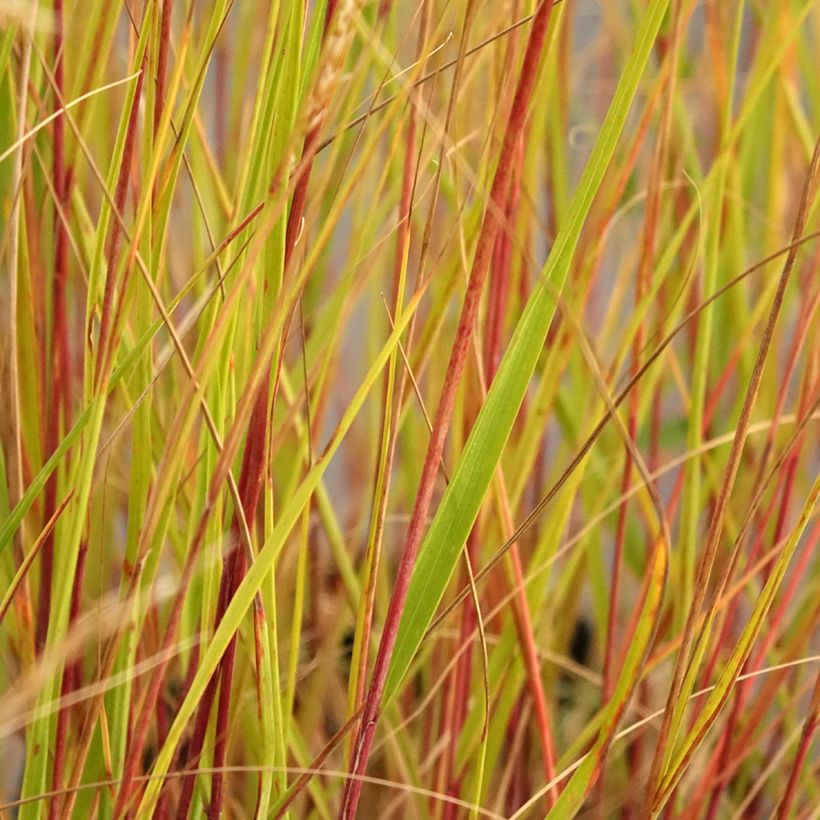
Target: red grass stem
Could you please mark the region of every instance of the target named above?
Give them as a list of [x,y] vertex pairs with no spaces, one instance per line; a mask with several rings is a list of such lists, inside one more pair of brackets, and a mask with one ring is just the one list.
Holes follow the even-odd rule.
[[[69,210],[69,196],[68,173],[65,163],[65,119],[61,116],[55,119],[53,135],[53,186],[56,201],[54,223],[55,237],[52,314],[50,395],[47,402],[45,451],[47,458],[55,451],[59,443],[61,409],[66,429],[71,427],[71,365],[66,312],[66,286],[68,270],[68,231],[65,223]],[[42,545],[40,584],[36,625],[35,647],[39,655],[45,644],[50,614],[54,548],[54,535],[52,530]],[[63,99],[64,85],[64,27],[63,0],[54,0],[54,43],[55,65],[53,74],[58,101]],[[49,520],[55,512],[57,493],[57,471],[51,474],[46,484],[44,500],[44,519]]]
[[[539,6],[533,22],[490,195],[491,206],[486,209],[463,306],[425,459],[394,588],[355,746],[352,774],[360,775],[365,772],[378,718],[384,688],[412,571],[422,538],[454,405],[456,392],[466,360],[478,310],[479,303],[500,224],[496,209],[503,209],[505,197],[515,158],[515,145],[524,126],[545,40],[552,7],[552,0],[544,0]],[[346,783],[340,815],[347,820],[355,816],[361,791],[362,781],[350,778]]]

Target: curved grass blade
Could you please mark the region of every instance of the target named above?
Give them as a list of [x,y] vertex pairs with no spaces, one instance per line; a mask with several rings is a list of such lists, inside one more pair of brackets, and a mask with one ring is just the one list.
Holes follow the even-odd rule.
[[273,566],[286,540],[357,415],[413,315],[425,291],[422,287],[415,295],[372,364],[339,424],[327,448],[317,460],[286,506],[281,510],[276,526],[249,569],[228,606],[202,657],[199,667],[154,764],[153,777],[144,795],[136,816],[142,818],[150,817],[163,783],[162,777],[171,765],[176,747],[203,694],[205,689],[225,650]]
[[658,816],[704,738],[727,701],[760,632],[793,556],[820,496],[820,476],[814,482],[805,502],[799,519],[794,528],[785,547],[779,556],[758,598],[753,611],[735,646],[733,653],[691,730],[679,748],[673,755],[669,769],[660,785],[652,807],[652,817]]
[[[420,550],[402,617],[385,689],[385,703],[395,696],[438,606],[461,554],[461,549],[474,522],[495,470],[542,350],[556,306],[549,289],[539,285],[534,291],[524,311],[450,483]],[[654,0],[647,9],[630,56],[570,207],[568,215],[542,272],[542,277],[560,292],[566,279],[583,225],[613,154],[668,4],[668,0]]]

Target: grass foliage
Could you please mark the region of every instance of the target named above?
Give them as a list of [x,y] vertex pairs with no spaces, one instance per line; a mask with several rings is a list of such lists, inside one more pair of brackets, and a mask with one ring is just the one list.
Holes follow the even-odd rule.
[[811,742],[820,720],[818,517],[820,384],[820,196],[820,7],[816,1],[578,0],[237,0],[0,0],[0,816],[32,818],[471,817],[816,817],[820,775]]

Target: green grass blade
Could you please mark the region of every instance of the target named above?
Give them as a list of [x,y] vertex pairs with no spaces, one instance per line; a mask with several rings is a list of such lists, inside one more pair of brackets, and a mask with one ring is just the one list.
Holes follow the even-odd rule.
[[[385,696],[388,700],[395,695],[430,623],[458,561],[461,550],[488,488],[542,350],[556,306],[549,289],[538,285],[527,304],[458,464],[421,548],[411,581],[387,680]],[[613,154],[669,1],[654,0],[647,9],[630,56],[570,207],[566,222],[560,231],[541,275],[560,291],[567,276],[583,225]]]

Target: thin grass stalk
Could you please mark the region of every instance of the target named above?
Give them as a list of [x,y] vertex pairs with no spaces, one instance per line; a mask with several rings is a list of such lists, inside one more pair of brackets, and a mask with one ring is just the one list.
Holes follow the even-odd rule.
[[[641,253],[635,288],[635,300],[637,308],[650,288],[659,218],[662,175],[667,167],[672,120],[673,102],[675,98],[678,55],[682,16],[680,1],[673,4],[671,45],[664,62],[670,66],[665,100],[661,115],[661,126],[653,154],[647,191],[646,212],[641,239]],[[629,634],[619,642],[616,636],[619,613],[620,583],[628,509],[626,503],[619,508],[616,526],[608,608],[607,629],[602,676],[602,703],[606,703],[612,696],[614,684],[614,665],[630,638]],[[627,434],[632,444],[636,442],[640,401],[639,384],[630,393],[627,424]],[[639,368],[640,357],[645,343],[645,322],[640,321],[631,346],[632,360],[631,367],[633,375]],[[631,485],[633,464],[631,447],[626,447],[624,456],[625,460],[621,483],[622,494]],[[602,770],[596,787],[603,812],[603,800],[606,793],[605,782],[606,772]]]
[[[758,527],[758,535],[750,549],[747,563],[751,565],[757,558],[762,547],[766,528],[777,505],[778,511],[772,541],[777,544],[785,535],[786,513],[794,486],[793,480],[802,443],[798,441],[778,475],[779,481]],[[808,329],[808,319],[813,313],[818,303],[818,296],[805,303],[795,331],[781,384],[774,419],[779,418],[783,411],[788,385]],[[718,772],[725,772],[730,763],[732,740],[737,722],[748,691],[748,684],[741,684],[737,689],[725,732],[720,744],[720,756],[716,763]],[[732,605],[726,613],[723,630],[704,674],[704,680],[711,679],[721,649],[729,638],[729,632],[735,620],[737,607]],[[812,410],[809,403],[814,392],[812,382],[814,376],[811,359],[807,365],[798,402],[798,416],[803,417]],[[769,637],[746,665],[746,669],[753,669],[760,665],[777,629],[780,619],[776,613],[770,620]],[[717,810],[721,793],[726,782],[725,776],[716,779],[714,771],[710,775],[715,782],[711,795],[707,814],[712,818]],[[765,441],[754,486],[758,488],[763,478],[762,469],[767,463],[773,447],[774,437],[770,432]],[[796,570],[778,610],[780,615],[793,594],[797,583],[802,576],[802,571]],[[704,776],[704,787],[708,782],[708,776]]]
[[[121,230],[127,235],[127,233],[121,220],[120,214],[120,210],[114,206],[113,211]],[[160,311],[164,313],[163,314],[165,321],[168,325],[177,344],[179,350],[179,344],[174,335],[172,327],[169,322],[167,314],[165,314],[162,307],[161,302],[159,302]],[[206,421],[208,421],[211,428],[213,430],[212,422],[207,411],[207,406],[204,407],[205,411]],[[186,364],[189,373],[193,372],[191,369],[186,357],[182,351],[182,357]],[[139,262],[141,271],[145,274],[144,266],[137,255],[137,261]],[[139,758],[139,752],[136,754],[134,754],[132,749],[132,761]],[[149,277],[146,274],[146,280],[150,287],[152,283]],[[122,307],[122,298],[118,307],[118,313]],[[127,777],[126,780],[126,785],[123,791],[127,791]],[[193,555],[196,555],[196,550],[192,550]],[[156,171],[157,166],[155,162],[154,168]],[[130,592],[126,593],[126,597],[131,594]],[[219,441],[217,436],[217,445],[219,445]],[[132,254],[136,253],[132,249]],[[138,577],[138,572],[137,574],[133,577]],[[79,772],[79,767],[75,770]],[[135,248],[135,247],[132,242],[132,247]],[[87,742],[85,745],[87,751]],[[157,296],[153,292],[152,295]],[[140,743],[143,741],[139,741]],[[133,763],[129,765],[133,765]],[[167,133],[167,127],[166,130]],[[117,322],[114,323],[117,324]]]
[[[350,44],[351,26],[350,16],[357,13],[355,1],[340,8],[340,21],[334,20],[338,0],[329,0],[326,9],[322,37],[327,43],[328,68],[322,68],[313,102],[314,109],[302,151],[303,163],[297,175],[286,226],[283,262],[285,276],[292,263],[294,250],[301,231],[308,183],[324,116],[324,106],[335,83]],[[247,521],[255,518],[266,460],[263,450],[268,437],[268,386],[262,383],[248,429],[248,437],[240,482],[240,494]],[[224,764],[226,752],[226,737],[237,636],[233,635],[222,661],[218,711],[215,726],[214,767],[217,771],[212,779],[210,814],[215,817],[220,816],[223,798],[222,789],[223,779],[219,770]],[[233,597],[246,571],[246,557],[240,549],[232,548],[233,555],[229,571],[223,577],[226,587],[224,606]],[[275,401],[284,353],[282,348],[275,369],[273,395]],[[200,707],[206,716],[211,709],[207,696]],[[283,331],[283,341],[287,336],[290,322],[288,318]],[[183,793],[183,800],[190,790],[190,778]],[[224,612],[217,611],[217,626]]]
[[[166,324],[171,332],[176,344],[177,348],[180,352],[187,369],[189,373],[193,373],[189,363],[174,334],[173,328],[167,315],[164,311],[161,301],[158,301],[158,306]],[[220,446],[219,438],[214,431],[213,424],[208,411],[207,405],[203,405],[206,419],[212,432],[216,437],[216,442],[217,446]],[[121,230],[127,237],[128,234],[118,210],[113,207],[113,213],[119,224]],[[141,270],[147,276],[144,266],[138,255],[137,260]],[[258,208],[251,212],[251,215],[243,221],[243,224],[253,217],[259,210]],[[235,237],[238,229],[236,229],[229,235],[228,240],[229,240]],[[228,481],[232,488],[234,487],[229,471],[228,476]],[[151,280],[147,279],[148,284],[151,285]],[[222,247],[227,243],[223,240]],[[69,115],[69,122],[73,123]],[[139,754],[134,755],[134,757],[138,758]],[[129,593],[125,593],[127,598]],[[122,301],[119,306],[122,307]],[[156,297],[155,293],[151,294]]]
[[[460,662],[453,672],[447,698],[442,707],[441,731],[449,733],[450,741],[446,746],[439,765],[438,789],[446,789],[450,795],[458,794],[460,787],[454,768],[456,743],[459,737],[466,715],[472,656],[469,651],[462,655]],[[497,282],[505,275],[498,267],[501,246],[506,234],[502,231],[496,237],[490,274],[489,324],[492,329],[493,338],[500,342],[501,301],[503,297],[498,290]],[[467,540],[465,554],[465,577],[471,575],[471,564],[477,561],[479,538],[479,525],[477,521]],[[462,631],[468,623],[474,628],[478,617],[478,607],[471,604],[463,610]],[[452,816],[453,806],[449,804],[442,806],[442,820],[447,820]],[[510,61],[512,53],[509,48],[503,76],[511,76],[512,66]],[[456,67],[457,74],[453,82],[452,99],[456,91],[461,70],[461,62]],[[465,418],[465,439],[474,419]],[[462,51],[466,54],[465,46],[467,33],[466,26],[462,36]],[[509,194],[506,190],[503,194],[505,204]]]
[[[32,32],[27,87],[19,93],[29,5],[0,30],[0,109],[16,110],[26,96],[26,122],[0,117],[0,210],[16,217],[19,500],[10,507],[6,416],[0,462],[0,623],[0,755],[26,730],[24,789],[0,794],[0,813],[18,804],[22,819],[220,813],[335,816],[355,759],[370,670],[414,502],[442,383],[487,209],[499,223],[468,356],[454,399],[449,431],[394,643],[367,766],[367,811],[435,816],[535,814],[557,793],[556,813],[642,814],[628,788],[646,779],[663,713],[647,706],[666,697],[685,636],[686,592],[698,580],[679,550],[715,511],[783,263],[743,271],[792,234],[800,197],[789,193],[814,152],[811,0],[782,7],[708,5],[706,51],[700,55],[693,0],[684,1],[680,60],[673,66],[670,0],[608,10],[599,23],[569,7],[551,22],[510,180],[498,205],[489,195],[527,40],[521,3],[426,0],[422,9],[384,1],[356,6],[343,74],[334,75],[324,32],[327,4],[218,0],[213,8],[155,0],[121,8],[93,0],[81,9],[65,4],[62,34],[48,4]],[[658,805],[686,820],[776,813],[792,777],[790,813],[807,814],[812,775],[798,759],[818,659],[808,648],[818,619],[812,571],[820,531],[810,506],[794,514],[812,482],[820,356],[813,321],[818,302],[813,210],[793,249],[796,259],[754,405],[663,756]],[[65,299],[73,382],[65,405],[54,405],[58,232],[68,247]],[[264,509],[247,522],[238,473],[260,428]],[[140,70],[139,134],[122,209],[115,200]],[[658,513],[680,537],[669,565],[660,539],[640,548]],[[47,536],[55,546],[51,583],[35,565]],[[49,617],[29,617],[24,583],[51,588],[34,601]],[[284,271],[288,225],[296,187],[301,217]],[[379,570],[361,559],[373,538],[383,545]],[[545,736],[555,749],[554,777],[543,775]],[[601,704],[600,660],[608,667],[611,697]],[[113,281],[108,323],[100,342],[101,306]],[[0,238],[4,266],[14,232],[6,219]],[[606,544],[621,552],[614,585]],[[109,266],[109,242],[118,230],[119,250]],[[661,173],[657,156],[665,134],[668,153]],[[68,197],[60,195],[60,153]],[[644,479],[633,468],[647,454]]]
[[[366,549],[362,599],[357,620],[357,628],[351,660],[352,668],[348,698],[351,713],[359,711],[364,699],[367,669],[370,656],[372,624],[375,606],[376,588],[393,465],[396,449],[398,430],[394,396],[403,397],[405,379],[400,376],[398,389],[394,388],[396,359],[393,355],[384,382],[384,408],[381,423],[383,434],[380,440],[368,543]],[[424,137],[422,132],[422,146],[417,148],[418,110],[411,98],[408,107],[408,117],[405,135],[405,151],[398,214],[398,227],[393,267],[393,276],[390,313],[397,317],[404,294],[404,286],[409,257],[412,228],[413,207]],[[423,51],[429,37],[430,21],[430,3],[423,3],[416,50],[416,56],[422,71],[426,63],[423,57]],[[348,759],[353,754],[352,741],[348,753]],[[386,12],[387,2],[379,8]]]
[[[679,596],[677,615],[678,622],[683,625],[698,593],[694,587],[697,582],[697,527],[698,511],[702,503],[701,478],[702,466],[696,462],[687,467],[682,499],[681,542],[682,587]],[[707,310],[699,321],[696,338],[691,341],[693,377],[690,404],[690,425],[687,443],[690,448],[697,447],[702,438],[704,402],[708,379],[708,365],[713,345],[714,320],[712,310]],[[731,59],[728,76],[725,61],[715,68],[717,77],[729,79],[716,83],[715,88],[724,95],[716,102],[715,109],[719,114],[720,130],[716,137],[718,147],[730,151],[729,137],[733,120],[731,103],[735,85],[736,67],[740,44],[741,23],[744,15],[745,3],[741,3],[735,10],[730,40],[730,56],[723,58],[722,47],[718,50],[720,59]],[[721,233],[726,230],[723,202],[728,173],[727,163],[722,163],[717,169],[712,197],[707,204],[717,227],[712,233],[705,251],[704,268],[700,286],[705,293],[713,290],[717,282]]]
[[[122,778],[120,780],[113,817],[117,818],[126,812],[128,805],[136,798],[131,793],[131,785],[136,779],[137,768],[140,764],[142,751],[160,690],[162,686],[164,673],[171,658],[170,650],[176,638],[176,633],[182,614],[185,596],[194,573],[199,556],[199,549],[192,548],[188,552],[179,585],[179,591],[174,601],[165,630],[164,640],[161,650],[163,660],[154,670],[146,688],[142,709],[134,724]],[[199,531],[204,532],[208,520],[204,519],[199,523]],[[195,727],[195,737],[200,730],[204,736],[204,730],[198,721]],[[194,548],[201,544],[201,539],[194,539]],[[195,653],[192,659],[192,667],[197,658]],[[218,678],[214,677],[213,683],[214,687]],[[198,758],[198,750],[192,757]]]
[[813,736],[820,724],[820,672],[816,677],[808,714],[801,735],[797,751],[791,766],[787,783],[780,803],[777,808],[777,820],[784,820],[791,815],[791,810],[797,795],[800,775],[811,746]]
[[22,585],[28,577],[28,572],[38,556],[44,540],[53,529],[72,497],[74,491],[70,491],[58,506],[52,516],[46,523],[42,531],[29,550],[4,594],[0,604],[0,624],[1,626]]
[[163,0],[162,6],[161,19],[158,42],[154,98],[153,119],[155,132],[159,129],[163,110],[166,104],[166,81],[173,6],[173,0]]
[[[726,771],[735,757],[733,739],[736,727],[749,692],[748,682],[743,682],[736,687],[733,703],[721,741],[718,747],[716,770],[720,774]],[[803,562],[798,562],[793,579],[785,591],[776,614],[771,618],[767,637],[761,646],[744,665],[744,672],[754,671],[760,666],[776,634],[781,615],[794,593],[796,586],[795,581],[803,576],[800,567]],[[793,486],[789,479],[793,475],[801,449],[802,435],[791,449],[780,476],[786,476],[780,496],[779,515],[772,539],[774,543],[780,542],[785,535],[784,521]],[[718,777],[709,797],[707,817],[711,819],[715,816],[723,789],[727,782],[725,777]],[[799,401],[798,415],[804,418],[811,410],[810,399],[816,392],[816,385],[804,382]],[[750,552],[749,563],[756,559],[762,540],[764,529],[778,499],[778,487],[772,495],[772,500],[760,527],[761,534]],[[736,608],[730,608],[726,617],[726,623],[733,624]],[[785,395],[788,381],[784,381],[781,391],[781,396]],[[768,567],[763,574],[763,583],[768,579]],[[797,340],[802,336],[799,326],[796,335]],[[807,374],[811,380],[811,373],[807,370]]]
[[[112,356],[114,325],[116,306],[114,301],[117,282],[117,266],[122,238],[122,233],[119,222],[115,220],[112,226],[107,244],[105,285],[100,314],[100,328],[94,381],[98,389],[110,366]],[[147,59],[143,58],[137,79],[136,91],[129,115],[122,161],[115,191],[114,206],[118,213],[124,213],[137,140],[137,122]],[[124,292],[126,282],[122,281],[119,285]]]
[[[18,346],[19,274],[22,259],[20,241],[25,154],[26,114],[28,107],[28,93],[33,39],[37,17],[38,3],[32,2],[21,30],[22,44],[17,88],[16,113],[17,139],[12,158],[11,184],[12,204],[8,220],[9,241],[6,258],[9,284],[7,293],[0,300],[3,311],[2,320],[7,340],[0,355],[0,378],[3,385],[4,407],[0,424],[9,507],[14,508],[23,496],[23,462],[20,405],[19,350]],[[23,577],[16,605],[18,619],[22,625],[34,623],[28,579]],[[23,566],[25,562],[23,522],[11,537],[16,566]],[[35,655],[35,641],[23,631],[21,635],[21,652],[25,664],[33,663]]]
[[[318,769],[327,757],[355,724],[359,717],[358,713],[353,715],[325,747],[309,768],[311,773]],[[452,661],[441,678],[439,684],[448,678],[450,670],[477,636],[477,630],[472,633],[468,641],[463,642],[456,656]],[[311,774],[304,774],[291,788],[287,799],[283,806],[287,807],[310,779]],[[487,615],[488,622],[505,607],[516,593],[512,591]],[[745,581],[737,586],[732,594],[724,596],[721,606],[731,603],[742,590]],[[677,646],[677,641],[671,648],[661,651],[649,663],[650,670],[655,665]],[[820,533],[820,526],[816,526],[807,546],[807,554],[811,555],[813,545]],[[770,702],[772,693],[764,691],[759,700],[764,704]],[[772,691],[776,691],[780,684],[780,678],[773,676]],[[544,571],[542,567],[532,571],[527,581],[532,580],[536,571]],[[773,560],[777,553],[776,549],[765,561]],[[440,617],[431,629],[431,633],[443,619]],[[656,718],[661,717],[663,709],[652,714]],[[631,735],[631,730],[624,730],[619,736]],[[428,713],[424,702],[419,712]],[[580,538],[576,537],[569,542],[569,547]],[[563,774],[562,779],[572,773],[568,771]],[[594,526],[598,522],[592,521],[588,527]],[[440,685],[435,685],[432,689],[433,693]],[[711,690],[706,687],[700,694]],[[678,329],[682,329],[686,325],[681,325]]]
[[708,700],[694,727],[671,762],[670,769],[659,789],[654,810],[657,815],[677,787],[694,751],[701,742],[709,727],[713,724],[718,712],[726,703],[730,694],[732,682],[736,682],[739,669],[748,657],[751,647],[752,635],[760,629],[762,617],[770,610],[774,593],[782,581],[787,566],[794,554],[795,549],[820,495],[820,478],[812,485],[798,521],[789,538],[783,553],[778,559],[776,570],[767,580],[760,598],[756,601],[752,618],[743,633],[733,653],[730,663],[724,671],[713,693]]
[[[375,730],[380,703],[386,681],[389,663],[398,630],[399,617],[405,601],[411,573],[420,544],[455,400],[455,394],[466,359],[483,286],[500,223],[492,209],[487,209],[481,229],[465,298],[428,449],[425,458],[418,490],[375,666],[367,696],[355,748],[351,773],[359,775],[364,773]],[[536,77],[552,8],[552,0],[545,0],[538,7],[529,38],[490,196],[490,201],[501,207],[513,165],[515,143],[523,126]],[[353,779],[346,783],[341,813],[346,819],[355,816],[361,791],[361,781]]]
[[[267,357],[273,350],[271,333],[267,332],[268,339],[266,349],[270,352],[256,361],[253,372],[249,378],[249,383],[255,387],[245,392],[237,409],[236,419],[232,429],[226,439],[213,473],[210,483],[208,500],[201,514],[200,525],[189,549],[191,553],[197,554],[202,546],[206,525],[213,510],[220,487],[229,473],[230,460],[238,448],[241,434],[245,429],[245,423],[253,409],[254,398],[267,368]],[[277,212],[268,215],[268,225],[272,224]],[[234,291],[229,298],[234,298],[238,291]],[[255,249],[258,253],[259,247],[258,241]]]
[[[154,702],[159,692],[159,683],[156,678],[151,685],[151,702],[144,704],[143,718],[138,724],[141,728],[137,735],[137,742],[131,745],[127,767],[128,775],[118,798],[121,808],[127,792],[128,783],[133,776],[135,763],[140,758],[141,748]],[[172,333],[176,347],[194,384],[196,384],[194,372],[173,330],[167,315],[163,309],[161,301],[157,298],[157,303],[165,321]],[[214,438],[217,448],[222,451],[223,447],[207,406],[202,399],[202,406],[209,431]],[[239,523],[241,541],[250,549],[247,522],[239,506],[237,516]],[[261,210],[258,206],[240,225],[229,234],[228,240],[232,240],[244,226]],[[172,641],[175,627],[180,613],[176,613],[169,624],[167,641]],[[228,469],[227,479],[235,498],[239,498],[239,493]],[[195,542],[190,551],[193,556],[198,555],[199,544]],[[223,240],[219,249],[225,248],[226,240]],[[146,276],[146,284],[152,285],[150,278]],[[225,22],[223,17],[219,27]],[[157,296],[152,289],[152,296]],[[191,579],[188,575],[186,583]],[[165,118],[164,123],[170,122]],[[186,24],[186,31],[190,27]],[[161,672],[157,677],[161,679]]]
[[[283,513],[272,537],[259,553],[246,578],[226,611],[226,617],[236,618],[237,613],[245,611],[251,604],[259,581],[266,576],[286,537],[296,522],[303,505],[314,489],[328,462],[336,452],[365,396],[378,376],[399,336],[405,329],[426,290],[422,289],[415,294],[408,305],[408,310],[369,371],[366,379],[360,387],[355,400],[345,413],[313,468],[299,489],[298,496]],[[233,625],[226,626],[220,625],[195,677],[195,683],[202,688],[210,680],[235,629]],[[184,720],[196,709],[186,698],[169,732],[169,737],[154,767],[166,772],[175,745],[179,740]],[[157,786],[151,782],[142,802],[140,814],[145,815],[147,806],[152,806],[156,796]],[[263,372],[261,365],[265,361],[259,360],[254,374],[251,378],[254,384],[260,383]],[[212,483],[217,487],[221,484],[217,475]],[[221,477],[223,481],[225,469],[223,464]]]
[[[66,311],[66,286],[68,271],[68,232],[65,222],[69,213],[68,170],[65,163],[65,126],[63,117],[56,117],[53,129],[53,184],[56,210],[54,223],[55,237],[52,305],[50,398],[47,402],[45,451],[49,454],[53,453],[59,441],[61,410],[68,429],[71,425],[71,362]],[[42,546],[40,582],[35,642],[38,653],[42,652],[45,642],[49,616],[53,568],[54,536],[52,532]],[[54,80],[58,95],[58,105],[64,91],[64,19],[63,0],[54,0]],[[57,474],[53,473],[46,485],[44,503],[44,517],[47,521],[55,513],[57,493]]]
[[[483,367],[487,384],[481,393],[485,393],[495,374],[501,356],[502,325],[509,296],[511,273],[510,267],[512,243],[509,231],[514,224],[520,194],[524,138],[523,133],[516,147],[516,159],[504,210],[505,226],[497,235],[490,275],[488,315],[483,342]],[[540,680],[540,667],[532,651],[534,646],[532,625],[529,621],[528,603],[523,591],[523,572],[516,544],[511,550],[514,577],[513,584],[520,592],[514,603],[514,614],[531,681]],[[469,651],[462,656],[453,674],[453,688],[454,692],[449,729],[454,741],[459,738],[466,718],[472,656]],[[550,779],[554,766],[554,753],[551,746],[551,730],[543,689],[538,686],[531,686],[532,699],[535,706],[542,743],[544,769]],[[477,562],[480,539],[480,524],[477,520],[468,538],[464,561],[472,564]],[[478,618],[477,606],[464,607],[460,630],[464,640],[476,629]],[[454,769],[455,757],[451,754],[448,760],[448,792],[455,797],[460,791],[463,777]],[[445,817],[451,816],[453,809],[451,804],[444,807]],[[468,565],[467,571],[472,577],[472,569]],[[512,54],[512,43],[507,58]]]
[[[680,2],[675,2],[673,9],[671,48],[667,59],[670,67],[665,102],[661,116],[662,124],[655,148],[649,178],[646,206],[646,213],[641,240],[642,248],[635,289],[636,307],[640,303],[648,289],[655,257],[655,244],[659,218],[662,175],[666,168],[672,121],[672,103],[675,98],[679,39],[681,24],[681,11]],[[625,503],[619,510],[616,528],[607,625],[606,647],[604,655],[602,697],[604,702],[611,697],[613,681],[613,662],[619,651],[616,645],[616,627],[618,615],[620,578],[628,507]],[[630,440],[634,442],[637,434],[640,392],[637,384],[630,394],[627,427]],[[642,321],[638,326],[632,345],[632,375],[638,370],[640,355],[645,343],[645,327]],[[631,454],[627,448],[621,486],[621,493],[630,485],[633,466]]]
[[[797,240],[790,242],[783,250],[767,257],[744,271],[692,309],[664,338],[647,357],[636,374],[631,377],[613,399],[613,405],[615,409],[621,406],[638,380],[644,377],[678,335],[689,327],[692,321],[707,307],[750,275],[778,257],[796,250],[805,242],[820,236],[820,232],[813,232]],[[586,455],[610,420],[612,414],[605,412],[567,467],[507,540],[495,551],[487,562],[476,574],[476,583],[482,582],[503,557],[510,545],[520,538],[535,522],[546,507],[551,503],[568,480],[572,472]],[[432,633],[467,596],[470,592],[463,588],[431,623],[426,634]]]
[[[747,430],[751,421],[751,414],[760,386],[764,367],[796,258],[796,250],[791,250],[787,255],[763,334],[754,368],[746,392],[732,447],[710,524],[696,579],[694,600],[686,621],[680,650],[661,728],[650,778],[650,794],[654,789],[653,804],[660,798],[661,756],[668,754],[667,744],[674,741],[669,735],[677,698],[683,690],[684,680],[690,660],[695,638],[695,623],[703,605],[723,527],[727,504],[740,464]],[[793,241],[803,233],[815,192],[815,179],[820,161],[820,141],[818,141],[807,174],[792,235]]]
[[[63,706],[59,709],[55,737],[55,749],[52,767],[52,788],[56,793],[62,788],[69,721],[71,710],[68,706]],[[75,575],[69,618],[69,629],[76,623],[80,613],[83,586],[88,548],[86,541],[80,547]],[[61,699],[67,698],[71,693],[82,686],[82,660],[74,657],[66,666],[61,686]],[[55,796],[49,803],[48,812],[48,820],[55,820],[59,816],[60,800]]]

